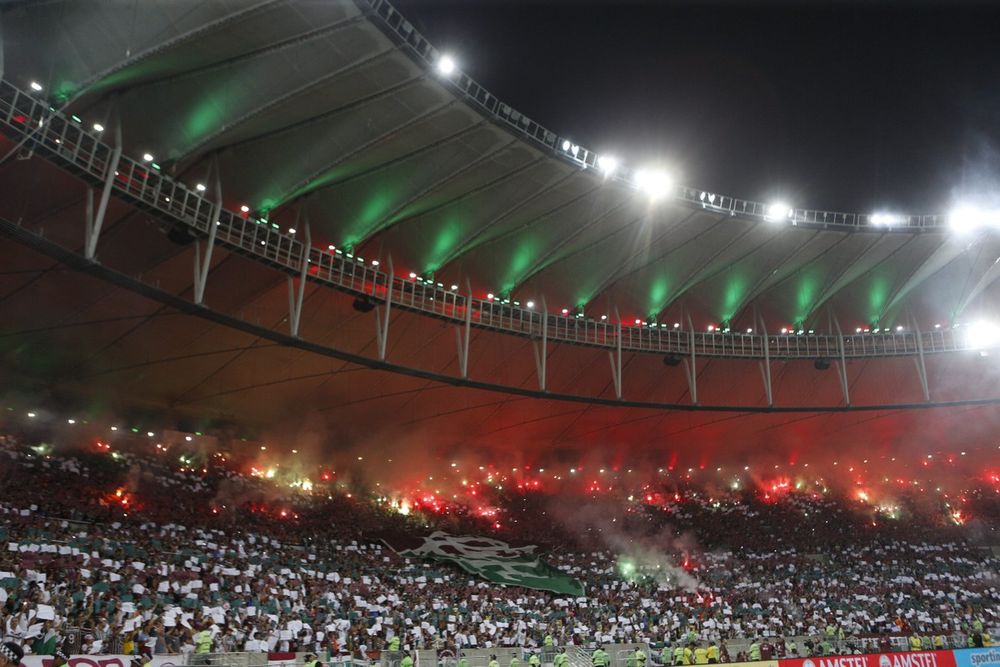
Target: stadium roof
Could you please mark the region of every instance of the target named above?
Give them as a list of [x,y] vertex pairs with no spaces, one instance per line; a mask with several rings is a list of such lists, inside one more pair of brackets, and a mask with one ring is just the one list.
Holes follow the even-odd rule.
[[[221,200],[226,208],[265,215],[283,230],[310,228],[313,245],[353,249],[353,254],[448,284],[469,285],[479,298],[489,292],[588,314],[713,324],[752,329],[755,309],[771,327],[827,328],[834,313],[845,328],[948,324],[995,304],[1000,237],[988,231],[954,232],[935,218],[893,218],[888,225],[864,216],[744,209],[709,206],[696,190],[654,201],[633,186],[637,171],[609,175],[594,155],[505,106],[459,73],[444,75],[432,66],[438,54],[383,2],[262,0],[235,2],[174,0],[127,8],[119,2],[23,2],[3,9],[4,78],[25,90],[34,82],[53,107],[75,115],[92,133],[109,141],[119,127],[125,154],[156,163],[164,172]],[[46,255],[4,244],[7,362],[27,381],[92,388],[97,395],[230,415],[262,426],[284,421],[293,406],[308,405],[310,413],[401,425],[447,416],[460,430],[468,425],[541,423],[534,440],[573,439],[633,419],[624,408],[593,408],[485,394],[350,367],[171,311],[130,291],[57,269]],[[16,147],[6,141],[2,216],[74,247],[82,244],[86,196],[70,177],[39,160],[13,160]],[[192,248],[169,241],[153,218],[112,199],[98,257],[103,264],[179,295],[191,290]],[[272,328],[288,317],[286,279],[248,259],[219,250],[214,257],[206,298],[208,304]],[[353,312],[342,294],[310,285],[303,317],[303,338],[370,355],[375,342],[372,316]],[[456,364],[454,335],[438,321],[399,312],[389,356],[443,372]],[[469,371],[517,386],[535,383],[531,341],[479,332]],[[878,404],[888,391],[901,402],[921,399],[910,359],[859,362],[851,369],[851,384]],[[741,371],[707,362],[703,402],[759,405],[761,389],[755,363]],[[634,354],[632,392],[678,403],[688,389],[684,377]],[[956,397],[978,377],[989,387],[993,371],[973,358],[933,360],[938,397]],[[608,394],[611,380],[604,351],[572,351],[572,371],[553,379],[567,388],[587,384],[594,395]],[[774,391],[789,397],[828,392],[827,405],[839,402],[840,388],[804,362],[783,369]],[[648,437],[661,418],[639,415],[634,437]],[[691,427],[720,417],[689,416]],[[762,416],[765,428],[789,417]],[[949,381],[961,366],[965,383]],[[471,90],[485,109],[462,92]],[[12,319],[32,326],[10,328]]]

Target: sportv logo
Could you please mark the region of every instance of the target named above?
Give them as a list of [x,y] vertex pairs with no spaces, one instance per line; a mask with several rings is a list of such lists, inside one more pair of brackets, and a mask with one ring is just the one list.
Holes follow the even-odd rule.
[[973,667],[981,667],[987,665],[1000,663],[1000,651],[994,649],[986,652],[977,652],[970,655],[969,658],[970,662]]

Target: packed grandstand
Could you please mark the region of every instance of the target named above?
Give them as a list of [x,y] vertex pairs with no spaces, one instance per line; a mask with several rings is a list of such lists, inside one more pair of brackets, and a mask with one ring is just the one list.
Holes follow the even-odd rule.
[[[254,458],[193,447],[173,433],[173,447],[147,437],[66,439],[56,447],[25,431],[2,437],[4,558],[1,563],[6,635],[42,655],[67,645],[72,653],[153,655],[203,652],[314,653],[332,661],[389,659],[424,651],[460,658],[516,648],[519,659],[552,662],[566,649],[593,651],[600,646],[646,651],[652,663],[686,664],[989,646],[1000,608],[999,558],[989,546],[1000,516],[996,490],[986,481],[975,489],[975,521],[959,526],[943,506],[939,514],[901,494],[894,511],[907,514],[906,522],[879,517],[879,510],[833,492],[791,488],[781,493],[758,487],[710,496],[704,489],[664,484],[641,499],[605,493],[600,511],[619,505],[623,525],[589,520],[587,525],[608,527],[605,535],[580,530],[558,512],[559,498],[525,486],[505,492],[484,485],[481,500],[495,504],[487,517],[462,501],[404,508],[373,485],[293,481],[285,471],[261,471]],[[498,583],[494,573],[461,568],[461,562],[403,555],[422,535],[490,535],[490,546],[538,543],[542,560],[555,568],[544,583]],[[499,528],[514,513],[542,518],[546,507],[554,512],[551,520]],[[594,493],[574,501],[582,507],[598,498]],[[568,581],[579,582],[583,590],[561,589]]]
[[887,211],[848,213],[807,208],[801,182],[757,201],[684,185],[678,156],[627,156],[589,149],[504,104],[466,72],[460,55],[437,50],[387,0],[63,0],[0,4],[0,667],[323,667],[633,667],[727,663],[763,667],[999,667],[1000,618],[1000,364],[1000,213],[993,194],[956,198],[949,213]]

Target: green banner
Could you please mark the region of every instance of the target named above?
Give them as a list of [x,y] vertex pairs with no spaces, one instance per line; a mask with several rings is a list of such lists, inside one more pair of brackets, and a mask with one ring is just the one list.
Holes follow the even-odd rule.
[[546,591],[579,597],[585,594],[581,582],[545,562],[534,554],[535,546],[511,547],[508,543],[490,538],[469,536],[455,536],[442,531],[437,531],[426,537],[408,541],[404,544],[394,539],[386,543],[401,556],[455,563],[466,571],[494,583]]

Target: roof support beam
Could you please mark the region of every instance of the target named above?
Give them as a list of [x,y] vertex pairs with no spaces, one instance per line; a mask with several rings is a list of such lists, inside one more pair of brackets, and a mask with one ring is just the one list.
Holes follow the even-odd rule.
[[355,245],[359,247],[375,235],[394,224],[393,218],[410,206],[421,199],[429,193],[485,162],[511,146],[519,140],[513,139],[483,154],[451,171],[422,188],[395,207],[380,219],[367,231],[363,235]]
[[93,192],[88,187],[88,195],[87,216],[85,222],[85,258],[92,261],[95,259],[97,245],[107,210],[111,193],[117,173],[117,169],[122,153],[122,137],[120,124],[116,121],[114,125],[114,132],[115,144],[107,164],[101,196],[96,213],[93,213]]
[[312,189],[314,184],[333,169],[354,157],[363,153],[402,131],[406,130],[423,121],[454,105],[456,101],[452,100],[435,106],[386,130],[370,140],[365,142],[351,151],[339,156],[333,161],[316,170],[300,181],[278,200],[275,208],[291,203],[299,198],[316,190],[338,184],[337,181]]
[[542,334],[541,341],[532,341],[537,374],[539,385],[539,389],[544,392],[546,388],[547,354],[548,314],[546,302],[544,296],[541,299],[543,308],[542,311]]
[[228,14],[208,23],[202,24],[188,31],[138,52],[95,75],[83,83],[74,95],[62,107],[67,108],[75,101],[88,92],[102,80],[134,64],[172,47],[224,27],[232,22],[253,14],[268,7],[284,3],[287,0],[265,0]]
[[[535,261],[514,283],[512,290],[523,284],[550,265],[558,252],[569,244],[588,229],[602,222],[628,205],[630,202],[627,198],[620,203],[612,207],[592,220],[576,228],[571,234],[567,235]],[[547,218],[552,214],[566,207],[585,196],[591,194],[592,190],[577,198],[545,214],[525,225],[525,227]],[[639,216],[626,223],[624,227],[629,227],[639,222],[643,216]]]
[[[286,93],[268,100],[264,103],[247,111],[237,118],[221,126],[201,139],[174,158],[174,163],[195,162],[213,141],[258,116],[326,82],[356,70],[390,53],[393,49],[386,49],[374,55],[356,60]],[[237,146],[255,142],[294,128],[319,120],[345,110],[358,107],[392,93],[425,77],[421,75],[407,79],[400,83],[387,89],[305,119],[296,123],[269,130],[248,138],[218,146],[215,150],[220,151]]]
[[213,160],[212,169],[214,176],[214,190],[216,197],[216,201],[210,212],[209,223],[209,235],[203,250],[204,258],[202,259],[201,240],[196,240],[194,244],[194,263],[193,302],[198,305],[203,305],[205,288],[209,271],[222,208],[222,192],[217,163]]
[[305,237],[302,246],[302,254],[298,285],[296,291],[292,276],[288,276],[289,304],[289,317],[290,335],[297,338],[299,334],[305,287],[307,281],[311,243],[311,233],[309,221],[306,220],[304,231]]
[[914,359],[923,394],[924,401],[929,403],[930,399],[929,385],[925,361],[923,342],[921,332],[915,318],[910,317],[918,354]]
[[466,294],[464,323],[461,328],[455,328],[460,375],[462,379],[468,379],[468,370],[469,350],[471,335],[471,327],[473,296],[471,288],[467,279],[466,284]]
[[695,345],[695,333],[690,314],[685,313],[685,317],[688,325],[688,336],[689,358],[683,358],[685,373],[688,384],[692,405],[698,405],[697,376],[696,354]]
[[616,346],[614,351],[608,351],[614,389],[617,400],[622,400],[623,395],[622,384],[622,325],[616,308],[616,317],[619,321],[616,324],[615,330],[616,334]]
[[[386,358],[386,351],[390,321],[392,301],[392,282],[394,274],[392,257],[390,253],[387,260],[387,274],[388,278],[384,306],[384,314],[380,305],[375,306],[376,322],[376,338],[378,350],[379,360],[384,361]],[[377,284],[373,286],[373,295],[377,288]]]
[[850,398],[849,387],[846,369],[846,353],[844,336],[838,319],[832,308],[828,308],[828,313],[834,326],[837,336],[839,360],[836,364],[837,370],[845,405],[850,406]]
[[479,239],[490,229],[507,218],[512,214],[523,207],[550,192],[576,174],[575,169],[564,176],[553,181],[545,184],[527,197],[517,198],[513,204],[484,224],[480,226],[473,232],[464,238],[455,249],[449,253],[441,263],[442,266],[447,265],[475,246],[475,242]]
[[769,350],[769,340],[764,319],[759,313],[755,313],[763,338],[763,352],[764,358],[759,363],[768,407],[773,407],[773,400],[772,381]]
[[[402,155],[355,174],[323,183],[310,190],[308,194],[312,195],[328,188],[334,188],[372,175],[400,164],[434,149],[439,148],[461,138],[486,124],[486,119],[476,121],[476,122],[448,135],[442,137]],[[323,173],[317,173],[316,179],[323,179]],[[289,195],[286,205],[291,203],[293,195]],[[336,165],[331,165],[325,168],[327,172]],[[449,107],[455,102],[449,102],[445,108]]]

